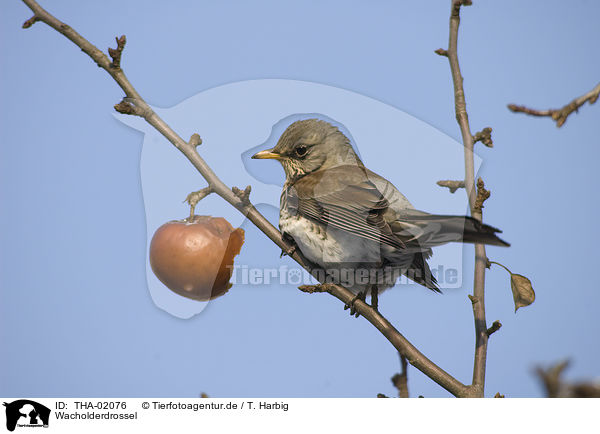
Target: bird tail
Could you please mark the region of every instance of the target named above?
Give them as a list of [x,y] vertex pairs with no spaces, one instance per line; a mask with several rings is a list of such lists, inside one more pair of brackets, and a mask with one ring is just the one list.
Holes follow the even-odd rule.
[[409,252],[413,254],[412,263],[403,272],[408,278],[436,292],[441,292],[437,282],[426,261],[431,255],[431,247],[451,242],[477,243],[507,247],[511,245],[496,235],[502,231],[468,216],[434,215],[415,210],[406,211],[393,222],[391,226],[394,234],[402,241],[405,247],[397,251],[403,255]]
[[481,222],[471,217],[465,216],[433,216],[441,226],[439,231],[441,235],[462,234],[462,238],[458,240],[467,243],[478,243],[490,245],[509,247],[509,243],[500,238],[495,234],[503,232],[501,230]]
[[479,243],[498,246],[509,247],[511,244],[503,240],[496,235],[496,233],[502,233],[502,231],[496,228],[481,222],[471,217],[458,217],[464,219],[464,225],[463,242],[474,243]]
[[495,235],[503,231],[467,216],[435,215],[414,211],[399,217],[396,223],[400,225],[401,231],[394,230],[394,234],[408,244],[418,243],[421,247],[427,248],[451,242],[479,243],[483,244],[507,247],[511,245]]

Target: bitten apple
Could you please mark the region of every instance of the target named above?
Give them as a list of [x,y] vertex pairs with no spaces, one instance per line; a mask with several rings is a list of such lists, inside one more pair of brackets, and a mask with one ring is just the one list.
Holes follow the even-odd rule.
[[234,229],[228,221],[221,217],[201,216],[195,215],[191,218],[167,222],[156,231],[151,241],[150,248],[150,264],[154,273],[163,284],[173,291],[182,296],[201,301],[208,301],[225,294],[231,286],[229,280],[232,276],[234,257],[239,253],[244,242],[244,231],[240,228]]

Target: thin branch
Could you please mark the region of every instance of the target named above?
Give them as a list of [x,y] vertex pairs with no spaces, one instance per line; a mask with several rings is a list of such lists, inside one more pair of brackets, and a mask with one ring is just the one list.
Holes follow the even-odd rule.
[[408,363],[405,357],[399,353],[401,365],[401,372],[394,375],[391,380],[394,385],[398,391],[398,396],[401,398],[409,398],[408,381],[407,373],[408,367]]
[[202,140],[199,134],[195,133],[193,133],[189,141],[189,144],[192,146],[197,147],[201,145],[202,144]]
[[482,142],[485,146],[492,148],[493,147],[493,143],[491,135],[492,131],[492,127],[486,127],[481,131],[477,132],[473,137],[474,143],[477,143],[478,141]]
[[250,199],[249,199],[251,191],[251,186],[249,185],[243,190],[242,190],[237,187],[232,187],[232,191],[242,202],[243,203],[247,205],[250,205]]
[[457,397],[466,397],[470,396],[470,391],[468,387],[461,383],[430,360],[408,341],[388,320],[362,300],[358,299],[355,300],[355,295],[347,289],[338,285],[328,284],[320,285],[304,285],[298,288],[304,292],[312,293],[319,292],[327,292],[348,305],[353,302],[357,312],[377,328],[388,340],[396,349],[400,354],[404,356],[411,365],[422,372],[438,384]]
[[145,113],[143,108],[138,106],[134,103],[135,101],[131,98],[123,98],[122,101],[115,105],[114,104],[114,109],[118,112],[122,114],[138,116],[145,117]]
[[460,188],[465,188],[465,183],[464,181],[452,180],[439,180],[441,181],[437,181],[437,185],[441,186],[442,187],[446,187],[449,189],[450,193],[454,193]]
[[510,111],[517,113],[523,113],[534,116],[541,117],[551,117],[556,123],[556,127],[561,127],[572,113],[578,112],[579,108],[587,102],[591,105],[596,102],[600,94],[600,83],[598,83],[592,90],[576,98],[561,108],[557,109],[540,110],[532,109],[522,105],[510,104],[507,106]]
[[[484,202],[490,197],[491,193],[489,190],[485,189],[485,184],[482,178],[478,178],[477,183],[477,193],[474,208],[476,210],[480,213],[484,207]],[[487,266],[487,260],[486,263]]]
[[116,38],[117,47],[116,49],[108,48],[109,55],[112,59],[111,66],[113,68],[120,68],[121,56],[125,46],[126,42],[126,36],[122,35],[120,38]]
[[35,15],[23,23],[22,28],[25,29],[29,28],[30,27],[38,21],[38,19]]
[[[474,180],[474,138],[470,130],[462,77],[459,64],[457,48],[461,6],[471,5],[471,0],[452,0],[449,29],[449,41],[447,53],[453,80],[456,118],[460,128],[464,146],[465,176],[465,186],[472,216],[481,222],[482,216],[481,209],[476,208],[476,196]],[[475,327],[475,350],[473,376],[473,381],[471,387],[472,396],[483,397],[484,392],[488,337],[485,313],[484,293],[485,281],[485,267],[487,260],[484,244],[475,244],[475,267],[472,303]]]
[[[47,12],[34,0],[22,0],[33,11],[34,17],[27,22],[42,21],[62,34],[74,43],[112,77],[125,93],[126,98],[114,108],[123,110],[129,114],[141,116],[179,150],[183,153],[208,183],[210,191],[216,193],[246,216],[252,223],[302,267],[311,273],[312,266],[293,245],[285,240],[280,233],[244,196],[245,191],[238,195],[224,184],[197,152],[196,146],[200,143],[196,140],[185,141],[153,111],[131,84],[120,67],[116,68],[106,55],[70,27]],[[470,396],[470,389],[443,370],[420,352],[377,311],[361,300],[355,300],[354,305],[356,311],[376,327],[407,360],[411,364],[455,396]],[[327,285],[326,289],[320,288],[349,305],[355,298],[354,294],[346,288],[336,285]]]
[[502,327],[502,325],[500,321],[496,320],[497,321],[494,321],[491,327],[487,329],[487,333],[488,337],[490,336],[497,331]]
[[195,214],[195,209],[198,203],[213,192],[212,188],[210,186],[194,192],[188,194],[184,202],[187,202],[190,206],[190,214],[189,219],[192,220]]

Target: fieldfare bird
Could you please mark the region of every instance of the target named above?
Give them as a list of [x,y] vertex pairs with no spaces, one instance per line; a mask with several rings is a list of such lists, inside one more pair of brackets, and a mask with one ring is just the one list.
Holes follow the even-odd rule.
[[284,237],[294,241],[301,252],[321,273],[321,280],[343,285],[363,298],[370,292],[372,304],[376,303],[378,292],[393,286],[400,275],[405,275],[410,279],[438,293],[439,287],[426,261],[432,254],[432,247],[450,242],[480,243],[501,246],[510,245],[496,236],[500,230],[465,216],[435,215],[416,210],[407,199],[389,181],[366,168],[352,147],[349,140],[337,127],[319,119],[308,119],[292,123],[284,132],[274,148],[256,153],[253,159],[276,159],[282,164],[286,177],[281,197],[279,227]]

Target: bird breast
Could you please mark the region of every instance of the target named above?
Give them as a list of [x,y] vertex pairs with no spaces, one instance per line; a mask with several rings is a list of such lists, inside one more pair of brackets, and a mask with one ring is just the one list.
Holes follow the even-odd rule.
[[323,267],[336,264],[365,264],[380,265],[382,261],[379,243],[358,237],[352,234],[338,229],[319,224],[299,215],[291,215],[286,208],[281,208],[279,225],[282,233],[286,233],[293,238],[303,254],[311,261]]

